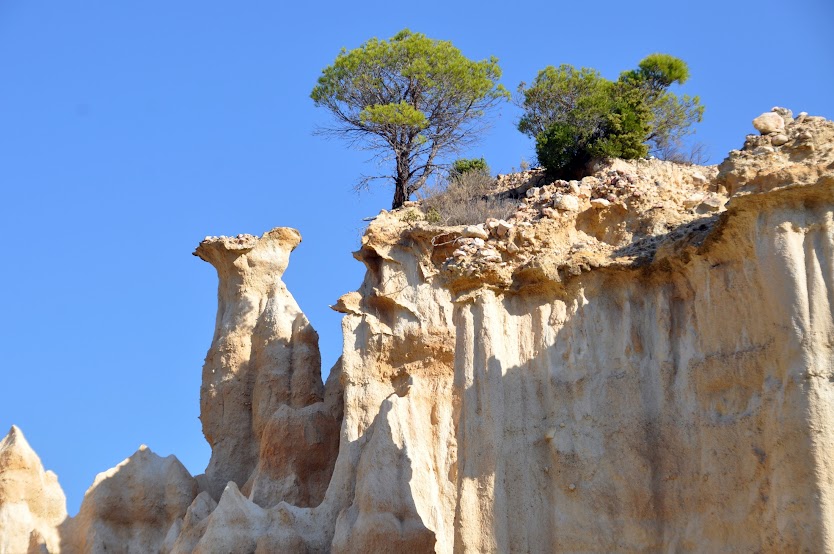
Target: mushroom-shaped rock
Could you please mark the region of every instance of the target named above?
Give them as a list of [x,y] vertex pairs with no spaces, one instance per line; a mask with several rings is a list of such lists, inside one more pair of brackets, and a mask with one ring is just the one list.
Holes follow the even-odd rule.
[[299,232],[290,228],[276,228],[259,237],[244,234],[234,238],[210,238],[199,245],[194,254],[215,266],[219,278],[218,295],[218,312],[214,337],[204,364],[201,391],[201,418],[204,434],[213,451],[206,472],[209,492],[217,499],[230,480],[243,488],[257,467],[263,434],[274,413],[284,404],[297,409],[321,401],[323,397],[318,336],[281,279],[291,252],[302,241]]
[[57,477],[52,471],[45,471],[39,458],[29,445],[20,429],[13,425],[9,432],[0,442],[0,552],[10,554],[41,550],[45,547],[52,552],[58,552],[59,540],[57,528],[66,518],[66,503],[65,496],[58,483]]
[[113,468],[97,475],[92,485],[86,493],[78,515],[65,526],[62,532],[64,544],[68,546],[70,552],[159,552],[172,525],[183,516],[197,494],[197,482],[175,456],[161,457],[152,452],[148,447],[143,446],[131,456]]

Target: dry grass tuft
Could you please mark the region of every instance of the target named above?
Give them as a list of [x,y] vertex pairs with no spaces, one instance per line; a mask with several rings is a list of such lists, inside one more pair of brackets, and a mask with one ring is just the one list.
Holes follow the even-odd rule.
[[424,187],[425,191],[421,199],[428,223],[451,226],[483,223],[487,218],[507,219],[515,212],[518,202],[495,194],[495,179],[485,172],[477,171],[469,171],[433,187]]

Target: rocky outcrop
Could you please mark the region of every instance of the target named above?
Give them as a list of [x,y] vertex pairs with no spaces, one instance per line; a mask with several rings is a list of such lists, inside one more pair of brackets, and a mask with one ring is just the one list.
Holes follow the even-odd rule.
[[773,191],[786,187],[811,186],[831,177],[834,172],[834,149],[831,142],[833,140],[830,121],[803,113],[794,118],[789,110],[773,108],[782,112],[781,116],[775,111],[763,115],[782,117],[783,128],[769,132],[762,131],[760,135],[748,135],[742,149],[732,151],[719,167],[718,183],[731,195],[742,196]]
[[184,516],[198,492],[197,482],[174,456],[163,458],[155,454],[147,446],[142,446],[131,456],[113,468],[96,476],[95,480],[86,493],[78,515],[64,523],[62,530],[62,550],[66,552],[159,552],[169,528]]
[[[322,386],[316,336],[280,279],[300,236],[282,227],[262,236],[208,237],[195,253],[215,266],[220,277],[217,328],[203,371],[202,421],[213,455],[205,475],[192,479],[173,458],[160,459],[145,449],[95,481],[78,516],[59,527],[64,551],[259,552],[432,552],[834,551],[834,409],[834,152],[834,123],[779,108],[756,120],[756,134],[717,167],[687,166],[652,160],[606,162],[585,180],[546,182],[540,170],[500,180],[496,194],[519,200],[514,216],[458,227],[437,227],[422,220],[419,202],[376,217],[355,256],[368,268],[361,288],[340,298],[332,308],[343,313],[344,355]],[[54,553],[59,546],[26,522],[14,534]],[[5,478],[0,454],[0,492]]]
[[[249,235],[234,237],[209,237],[200,244],[194,254],[215,266],[219,278],[217,319],[214,337],[205,362],[201,390],[201,419],[205,436],[213,450],[205,477],[209,492],[218,500],[229,482],[234,482],[261,507],[270,507],[283,500],[299,506],[320,504],[329,481],[338,445],[339,419],[332,406],[325,406],[317,334],[281,281],[291,251],[301,242],[300,234],[293,229],[277,228],[260,238]],[[332,384],[338,387],[337,375]]]
[[57,553],[60,541],[57,528],[66,518],[66,499],[55,474],[44,470],[40,460],[31,448],[19,428],[12,426],[9,432],[0,442],[0,554],[38,553],[45,549]]

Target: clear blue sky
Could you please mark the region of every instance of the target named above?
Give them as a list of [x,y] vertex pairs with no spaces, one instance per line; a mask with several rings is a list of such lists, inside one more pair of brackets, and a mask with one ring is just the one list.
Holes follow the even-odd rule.
[[[300,2],[286,8],[274,1],[234,2],[146,0],[142,2],[3,0],[0,7],[0,229],[8,250],[0,267],[0,435],[14,422],[21,427],[47,467],[57,472],[73,514],[96,473],[112,467],[144,443],[163,456],[174,452],[195,475],[203,470],[210,454],[197,421],[201,365],[212,336],[216,303],[215,270],[189,254],[205,235],[260,234],[276,225],[297,227],[305,239],[293,256],[284,280],[321,335],[325,373],[341,352],[340,316],[326,306],[360,284],[364,268],[350,256],[358,245],[363,218],[391,205],[389,189],[358,197],[350,188],[360,174],[373,171],[366,154],[310,134],[326,117],[308,98],[317,76],[343,46],[350,48],[373,36],[388,38],[404,27],[453,42],[470,58],[497,56],[504,71],[503,83],[511,90],[550,63],[594,67],[612,79],[651,52],[667,52],[688,61],[692,78],[682,91],[700,95],[707,109],[697,137],[708,145],[714,163],[743,142],[752,118],[776,105],[834,118],[834,9],[830,0],[662,2],[374,2]],[[485,156],[495,172],[507,172],[534,153],[532,143],[514,129],[519,110],[507,104],[471,156]]]

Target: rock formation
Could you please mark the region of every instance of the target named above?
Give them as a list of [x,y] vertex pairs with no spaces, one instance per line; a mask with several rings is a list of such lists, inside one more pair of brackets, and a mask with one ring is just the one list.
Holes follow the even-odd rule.
[[65,496],[58,483],[57,475],[50,471],[45,471],[39,459],[27,442],[19,428],[12,426],[8,434],[0,442],[0,554],[14,554],[27,552],[31,547],[31,552],[41,552],[44,547],[50,552],[57,552],[60,541],[57,528],[67,516]]
[[[280,279],[287,266],[290,252],[302,241],[297,230],[279,227],[259,238],[242,234],[235,238],[206,238],[193,254],[215,266],[219,278],[217,319],[214,337],[205,362],[201,390],[201,418],[204,434],[213,449],[205,477],[209,493],[218,500],[229,481],[237,483],[243,493],[263,507],[270,507],[283,500],[301,507],[320,504],[329,481],[338,445],[341,406],[325,405],[317,334]],[[338,388],[338,370],[333,373],[331,385]]]
[[95,480],[84,496],[78,515],[64,523],[62,530],[62,552],[159,552],[169,527],[183,517],[197,494],[197,482],[174,456],[162,458],[145,446],[141,446],[138,451],[115,467],[96,476]]
[[[220,278],[217,326],[203,372],[201,419],[213,454],[205,475],[191,478],[173,457],[160,459],[145,449],[95,480],[78,515],[56,529],[60,518],[19,516],[0,530],[0,538],[51,552],[152,551],[175,553],[244,552],[429,552],[834,551],[834,408],[834,123],[779,108],[756,120],[760,135],[752,135],[718,167],[685,166],[655,160],[609,161],[583,180],[547,182],[536,169],[508,180],[501,194],[521,197],[514,217],[469,226],[439,227],[423,222],[419,203],[381,214],[370,224],[356,257],[368,268],[361,288],[340,298],[333,308],[343,313],[343,357],[322,386],[316,335],[280,279],[299,234],[279,227],[261,237],[207,238],[194,253],[214,265]],[[10,470],[0,445],[0,514],[45,513],[31,503],[43,470],[29,453],[17,497],[7,494]]]

